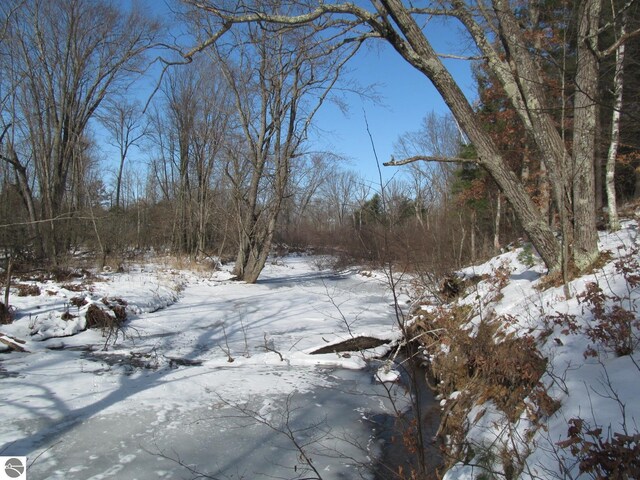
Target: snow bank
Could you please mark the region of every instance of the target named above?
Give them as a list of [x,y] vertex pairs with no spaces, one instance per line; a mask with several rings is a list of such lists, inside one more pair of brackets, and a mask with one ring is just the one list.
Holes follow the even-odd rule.
[[58,337],[71,337],[87,329],[86,314],[89,305],[96,304],[103,305],[103,299],[122,299],[126,304],[126,310],[128,318],[159,310],[175,303],[186,281],[185,276],[174,272],[163,272],[157,269],[143,268],[137,267],[124,274],[108,273],[99,276],[94,280],[80,280],[73,283],[61,284],[51,281],[33,281],[28,283],[39,290],[39,295],[19,297],[17,289],[12,289],[11,304],[16,308],[14,324],[1,327],[3,331],[21,338],[28,338],[34,341],[42,341]]
[[[601,441],[605,444],[613,440],[616,434],[637,435],[640,416],[640,333],[637,326],[640,321],[640,285],[629,284],[615,263],[626,256],[624,263],[637,269],[639,240],[637,222],[627,221],[620,232],[600,234],[600,250],[611,259],[601,268],[568,284],[571,295],[568,299],[562,286],[540,288],[542,267],[539,261],[528,267],[523,260],[532,259],[521,248],[498,256],[483,264],[463,269],[461,275],[465,278],[480,275],[486,276],[456,305],[465,305],[477,309],[476,314],[465,327],[472,334],[481,319],[493,318],[502,321],[495,343],[506,335],[537,337],[539,348],[547,362],[546,372],[540,380],[551,400],[556,403],[550,415],[533,414],[537,399],[525,398],[527,406],[513,422],[489,400],[473,403],[464,420],[468,460],[454,464],[445,476],[445,480],[468,480],[485,476],[491,471],[507,474],[507,469],[513,468],[520,479],[564,478],[563,468],[574,479],[581,474],[579,462],[569,444],[585,448],[581,454],[597,456],[598,440],[587,431],[602,432]],[[628,311],[636,326],[629,333],[635,346],[632,355],[617,356],[611,347],[587,336],[588,330],[602,325],[596,316],[615,312],[617,307]],[[598,284],[603,297],[603,313],[598,314],[585,292],[590,284]],[[560,443],[569,438],[572,418],[584,422],[583,430],[573,429],[574,436],[570,443]],[[496,289],[500,269],[508,275],[508,281]],[[575,330],[567,329],[566,318],[575,319]],[[635,278],[640,272],[632,270],[626,276]],[[449,347],[443,344],[442,351],[446,353]]]

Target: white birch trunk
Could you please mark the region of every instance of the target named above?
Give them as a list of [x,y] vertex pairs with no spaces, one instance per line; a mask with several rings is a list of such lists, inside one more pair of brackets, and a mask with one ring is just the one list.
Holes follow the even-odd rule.
[[[623,41],[618,47],[616,51],[616,58],[614,76],[614,103],[611,128],[611,139],[608,152],[606,167],[606,190],[610,230],[615,231],[620,229],[620,223],[617,209],[615,179],[615,168],[620,136],[620,123],[623,95],[623,80],[625,49],[625,44]],[[624,14],[623,21],[620,32],[620,36],[624,36],[626,28],[626,14]]]

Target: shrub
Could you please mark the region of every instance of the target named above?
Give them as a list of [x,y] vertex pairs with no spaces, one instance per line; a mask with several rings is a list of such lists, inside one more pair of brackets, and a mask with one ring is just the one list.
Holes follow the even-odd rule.
[[125,339],[124,324],[127,318],[126,307],[126,301],[118,298],[112,299],[104,298],[101,300],[105,307],[101,307],[97,304],[93,304],[88,307],[86,314],[87,328],[97,328],[102,330],[102,334],[106,339],[104,349],[106,349],[110,341],[116,342],[119,334]]
[[513,422],[524,408],[524,401],[536,387],[546,368],[546,361],[539,352],[534,338],[530,336],[519,337],[510,336],[495,344],[492,339],[488,337],[480,342],[471,342],[468,361],[471,369],[476,369],[474,374],[480,381],[479,389],[480,397],[479,402],[486,400],[492,400]]
[[569,421],[568,438],[556,444],[561,448],[567,450],[576,458],[580,474],[586,474],[595,480],[620,479],[640,479],[640,434],[636,432],[632,434],[617,432],[612,434],[608,428],[607,437],[603,437],[603,428],[590,426],[581,418],[574,418]]
[[22,297],[29,296],[38,296],[41,294],[41,290],[39,286],[34,284],[19,284],[15,285],[18,291],[18,296]]
[[[492,304],[501,300],[503,289],[509,284],[511,268],[505,263],[496,268],[476,290],[475,303],[442,305],[427,312],[421,311],[408,332],[411,338],[419,338],[431,363],[431,373],[438,382],[435,386],[442,397],[447,398],[438,437],[446,440],[445,455],[452,462],[478,461],[478,446],[469,444],[465,434],[470,425],[478,422],[487,409],[481,408],[475,419],[469,417],[472,408],[490,402],[501,411],[508,422],[516,422],[524,413],[532,423],[540,425],[541,419],[552,415],[559,407],[559,403],[550,397],[540,380],[546,371],[547,361],[539,351],[536,338],[530,335],[518,336],[510,332],[513,324],[519,322],[515,317],[508,315],[498,316]],[[487,450],[502,466],[501,478],[516,478],[523,467],[522,459],[508,446],[491,445]],[[482,469],[485,476],[490,479],[491,469]]]
[[120,328],[122,323],[115,314],[101,308],[97,304],[93,304],[88,307],[86,314],[87,328],[94,328],[105,329]]
[[584,291],[577,295],[577,299],[591,314],[592,318],[581,324],[575,315],[567,314],[558,314],[547,317],[548,321],[561,327],[561,332],[566,335],[573,334],[585,335],[592,343],[584,352],[585,357],[598,355],[600,349],[612,352],[618,356],[630,355],[635,351],[640,341],[638,334],[640,327],[640,320],[637,316],[637,309],[635,296],[640,285],[640,266],[636,257],[637,251],[631,254],[620,258],[614,265],[617,273],[621,274],[625,280],[627,291],[625,295],[607,294],[598,283],[594,282],[587,283]]
[[69,301],[70,304],[74,306],[79,308],[87,304],[88,302],[87,298],[83,296],[73,296]]
[[532,245],[529,243],[525,243],[522,248],[522,250],[518,253],[517,258],[521,263],[529,268],[533,267],[536,262],[536,258],[533,249]]
[[[588,283],[584,292],[577,296],[579,301],[587,306],[593,315],[594,323],[589,325],[585,329],[585,333],[594,345],[603,347],[619,356],[629,355],[633,353],[638,343],[636,332],[640,325],[640,319],[636,318],[635,312],[625,309],[619,297],[605,294],[600,286],[595,283]],[[596,356],[598,351],[594,348],[590,348],[585,352],[585,356]]]
[[[480,321],[474,334],[463,327],[467,322],[471,308],[458,306],[450,309],[443,308],[438,310],[435,316],[417,322],[413,325],[411,334],[421,335],[423,343],[432,345],[433,352],[431,366],[434,376],[439,379],[438,388],[443,395],[447,396],[455,391],[468,391],[473,393],[480,403],[491,400],[512,420],[524,409],[524,399],[533,392],[546,368],[546,361],[538,351],[535,339],[530,336],[503,335],[499,333],[500,325],[511,320],[499,316],[490,321]],[[540,394],[532,400],[544,400],[546,406],[550,403],[549,399]],[[550,407],[537,406],[540,411],[548,411]]]

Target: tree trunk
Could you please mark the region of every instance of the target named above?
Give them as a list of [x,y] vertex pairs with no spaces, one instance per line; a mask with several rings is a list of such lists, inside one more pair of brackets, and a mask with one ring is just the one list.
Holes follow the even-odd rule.
[[[239,229],[239,247],[233,274],[240,280],[255,283],[257,276],[252,273],[258,263],[257,259],[261,252],[261,243],[265,236],[259,224],[266,212],[258,208],[259,189],[267,157],[263,151],[252,152],[254,158],[251,164],[252,172],[250,185],[245,195],[240,191],[236,192],[237,210]],[[259,143],[260,148],[264,148],[264,141]],[[261,131],[266,132],[266,126]],[[262,133],[259,138],[264,138]]]
[[563,214],[569,216],[571,212],[570,197],[567,193],[570,189],[568,180],[567,167],[569,156],[564,141],[557,129],[548,107],[545,103],[546,97],[543,80],[539,72],[540,68],[527,46],[527,41],[509,2],[505,0],[492,0],[493,8],[499,27],[499,39],[507,56],[504,61],[492,46],[487,33],[473,19],[463,2],[455,0],[463,13],[461,17],[472,34],[476,43],[487,57],[491,71],[497,75],[511,103],[520,117],[528,133],[534,141],[547,170],[547,176],[554,201]]
[[605,187],[605,181],[604,174],[606,171],[606,160],[604,152],[601,118],[601,109],[600,105],[597,105],[596,110],[596,129],[594,143],[595,141],[594,168],[594,210],[596,213],[596,221],[599,213],[602,212],[604,205],[604,200],[603,195]]
[[263,215],[270,217],[266,220],[266,225],[260,225],[257,218],[253,218],[244,223],[240,237],[240,244],[233,273],[240,280],[250,283],[255,283],[264,268],[270,252],[278,216],[278,208],[274,208],[267,212],[263,212]]
[[540,164],[539,178],[537,179],[538,183],[540,210],[542,217],[546,219],[549,224],[552,224],[551,219],[551,199],[549,183],[546,166],[543,161]]
[[497,254],[500,252],[501,245],[500,244],[500,234],[501,212],[501,205],[502,203],[500,194],[498,194],[496,204],[496,210],[494,226],[494,239],[493,241],[494,253]]
[[44,246],[40,232],[40,225],[37,221],[38,219],[32,190],[29,184],[26,167],[20,162],[13,145],[10,143],[8,147],[8,153],[9,157],[4,159],[13,166],[18,187],[18,191],[27,209],[30,221],[29,228],[31,235],[35,242],[36,257],[41,258],[44,253]]
[[476,258],[476,239],[477,217],[476,211],[477,210],[473,209],[471,215],[470,237],[471,259],[472,262],[475,262]]
[[126,149],[121,148],[120,159],[118,171],[116,179],[116,192],[115,205],[116,209],[120,209],[121,186],[122,182],[122,178],[124,169],[124,165],[126,157]]
[[[620,229],[620,223],[617,210],[617,206],[615,182],[615,170],[616,160],[620,138],[620,121],[623,102],[623,81],[625,50],[625,44],[623,41],[616,50],[613,94],[614,92],[614,102],[611,127],[611,139],[607,157],[606,170],[606,189],[610,231],[615,231]],[[626,31],[626,11],[623,15],[622,25],[620,32],[620,36],[624,36]]]
[[583,0],[580,5],[578,31],[576,82],[576,91],[574,101],[573,170],[574,239],[573,258],[577,268],[583,270],[592,264],[598,256],[595,203],[594,171],[597,112],[598,74],[598,60],[591,42],[596,40],[600,13],[600,0]]
[[560,246],[546,221],[542,218],[514,172],[510,170],[464,95],[431,46],[414,20],[398,0],[382,0],[382,4],[386,6],[409,43],[409,46],[389,30],[382,31],[400,54],[410,63],[430,79],[475,147],[478,153],[478,163],[486,168],[512,206],[522,227],[550,271],[558,271],[561,266]]
[[460,228],[462,232],[460,236],[460,243],[457,261],[458,266],[460,267],[463,265],[462,261],[462,257],[464,249],[464,243],[466,238],[466,234],[465,223],[463,222],[462,215],[460,212],[458,215],[460,223]]

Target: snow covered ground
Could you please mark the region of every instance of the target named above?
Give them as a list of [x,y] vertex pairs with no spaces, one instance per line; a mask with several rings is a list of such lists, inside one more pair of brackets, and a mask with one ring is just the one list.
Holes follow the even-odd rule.
[[[218,479],[299,478],[347,479],[372,478],[371,467],[382,446],[375,436],[376,420],[393,413],[385,388],[374,380],[377,364],[364,361],[387,351],[387,345],[359,354],[311,354],[315,349],[360,335],[397,340],[391,294],[384,276],[351,272],[339,274],[317,269],[313,257],[289,257],[269,265],[256,285],[232,282],[227,271],[197,274],[151,266],[133,268],[127,273],[106,275],[106,281],[95,281],[89,291],[79,292],[69,284],[32,282],[40,287],[40,296],[11,298],[17,309],[15,323],[0,327],[1,333],[26,340],[26,353],[0,353],[0,455],[29,456],[29,479],[91,479],[214,478]],[[640,399],[640,281],[638,224],[626,221],[622,232],[601,234],[601,250],[611,255],[602,268],[569,283],[570,298],[562,286],[540,288],[544,269],[520,248],[463,271],[467,275],[488,275],[458,302],[477,312],[464,327],[472,335],[481,318],[499,319],[502,334],[534,336],[547,363],[541,382],[557,406],[549,416],[531,416],[528,408],[512,422],[490,400],[476,403],[466,416],[466,441],[476,454],[456,464],[445,475],[446,480],[505,477],[507,464],[521,468],[520,479],[591,478],[580,470],[580,459],[592,463],[608,448],[627,455],[639,443]],[[104,297],[126,299],[129,318],[123,337],[103,351],[105,339],[98,330],[83,331],[84,311]],[[587,336],[603,325],[599,318],[614,318],[619,306],[631,316],[633,354],[617,355],[610,343],[594,341]],[[601,287],[602,311],[584,295],[591,283]],[[84,294],[90,303],[82,307],[69,307],[72,298]],[[441,401],[443,406],[466,393],[458,391]],[[507,272],[505,283],[497,289],[500,269]],[[406,406],[401,389],[396,389],[396,401]],[[62,321],[64,311],[76,317]],[[397,374],[390,372],[382,377],[392,380]],[[620,258],[629,280],[621,273]]]
[[[213,478],[304,478],[315,467],[324,479],[371,478],[370,467],[381,446],[372,438],[376,425],[367,419],[392,412],[385,388],[373,380],[374,373],[359,354],[309,355],[314,349],[357,335],[396,339],[391,295],[383,277],[317,270],[311,257],[289,257],[268,266],[256,286],[230,281],[226,271],[198,275],[157,267],[133,267],[126,273],[106,274],[106,281],[94,282],[90,292],[77,292],[58,283],[37,283],[42,294],[31,297],[12,295],[10,303],[17,307],[15,323],[0,328],[1,333],[25,340],[27,353],[0,353],[0,454],[29,456],[29,479],[116,479],[194,478],[202,472]],[[70,299],[81,294],[92,304],[106,296],[127,300],[126,336],[104,350],[105,338],[96,330],[83,331],[85,307],[69,306]],[[388,346],[366,351],[367,358],[383,353]],[[62,321],[65,310],[77,317]]]
[[[535,408],[532,398],[526,400],[532,408],[525,409],[515,422],[510,422],[492,401],[476,404],[466,418],[466,440],[476,455],[458,463],[445,475],[445,480],[471,480],[477,478],[505,478],[508,461],[522,470],[519,479],[623,478],[615,473],[615,461],[636,472],[627,478],[637,478],[640,446],[640,320],[640,240],[637,221],[626,221],[621,231],[600,234],[600,251],[610,256],[604,266],[569,283],[569,299],[562,286],[541,288],[543,267],[538,263],[527,267],[522,249],[517,249],[494,258],[484,264],[464,269],[465,275],[488,275],[488,279],[478,284],[460,303],[474,306],[476,314],[465,327],[472,333],[482,318],[503,319],[502,332],[510,332],[518,336],[530,335],[537,339],[540,351],[548,363],[541,381],[558,408],[548,417],[533,421],[531,413]],[[496,269],[502,266],[508,270],[509,280],[501,291],[495,291]],[[620,355],[612,345],[622,340],[629,341],[633,348],[633,353]],[[614,341],[608,336],[621,332],[626,334]],[[459,397],[462,392],[454,392],[448,400]],[[601,298],[601,310],[593,304]],[[628,331],[624,330],[627,324],[635,325]],[[598,294],[585,296],[587,290]],[[572,328],[566,319],[574,319]],[[612,470],[601,469],[607,463]]]

